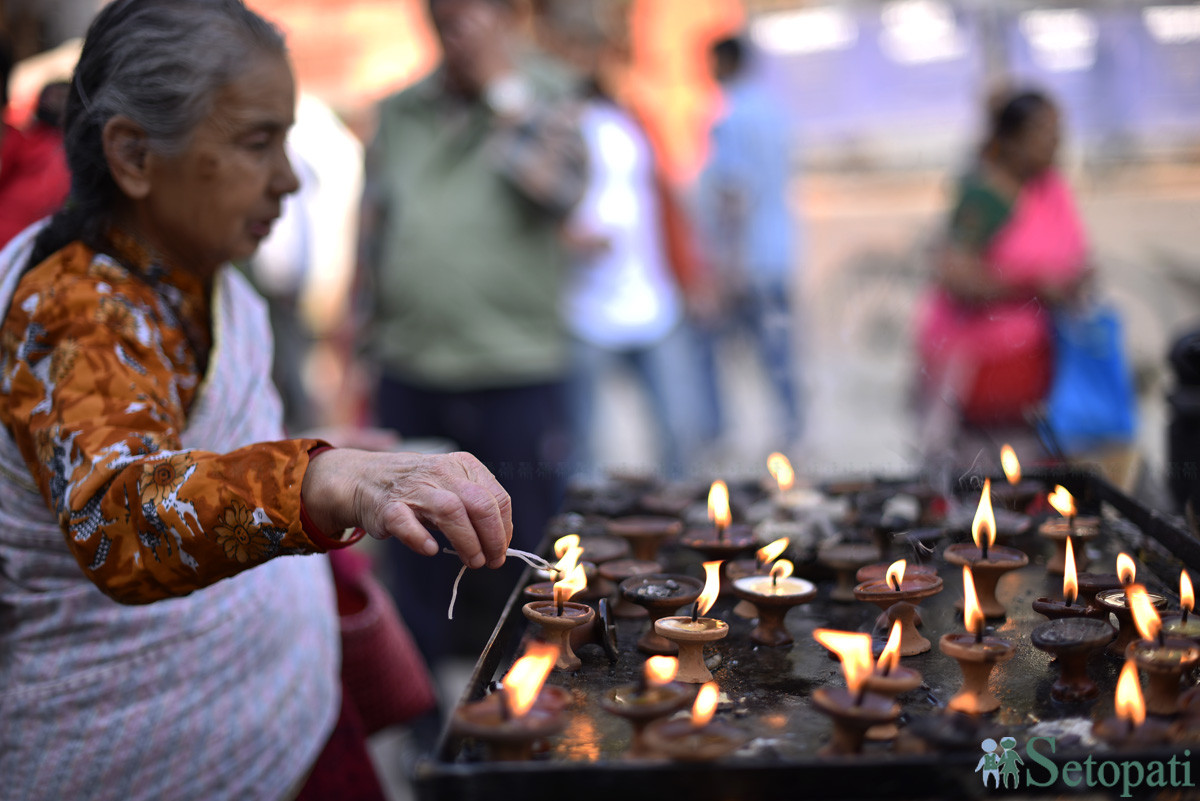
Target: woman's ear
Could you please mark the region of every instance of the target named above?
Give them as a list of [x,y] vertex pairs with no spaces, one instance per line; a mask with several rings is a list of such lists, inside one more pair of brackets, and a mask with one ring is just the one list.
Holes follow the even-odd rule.
[[112,176],[121,192],[131,199],[142,199],[149,193],[151,186],[148,167],[149,159],[148,137],[143,129],[123,114],[109,118],[102,131],[103,150]]

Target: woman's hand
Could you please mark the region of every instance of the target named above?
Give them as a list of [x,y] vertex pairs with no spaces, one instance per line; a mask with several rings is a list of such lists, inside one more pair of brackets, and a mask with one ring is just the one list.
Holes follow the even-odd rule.
[[380,453],[348,449],[332,449],[313,457],[303,479],[302,495],[309,517],[322,531],[331,532],[358,525],[377,538],[395,537],[418,553],[433,556],[441,548],[428,529],[435,529],[444,533],[465,564],[473,568],[502,566],[512,534],[511,498],[492,474],[473,456],[467,453],[429,455],[410,453]]

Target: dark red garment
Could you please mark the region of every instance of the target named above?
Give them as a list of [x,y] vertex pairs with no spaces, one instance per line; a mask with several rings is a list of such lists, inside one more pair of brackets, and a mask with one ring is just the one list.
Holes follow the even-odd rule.
[[70,186],[70,175],[66,163],[61,134],[57,129],[36,122],[24,131],[3,123],[3,138],[0,142],[0,247],[6,244],[28,225],[56,211],[67,197]]
[[295,801],[386,801],[386,797],[368,751],[365,728],[358,712],[353,705],[347,693],[343,691],[340,715],[335,727]]

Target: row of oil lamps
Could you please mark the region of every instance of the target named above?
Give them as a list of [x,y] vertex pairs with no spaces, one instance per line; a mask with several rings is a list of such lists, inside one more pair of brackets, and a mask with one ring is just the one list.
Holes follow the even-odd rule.
[[[704,659],[703,648],[729,634],[726,621],[705,616],[724,588],[742,599],[733,612],[758,621],[750,636],[757,645],[776,646],[793,642],[784,622],[787,611],[816,597],[815,585],[792,575],[792,563],[779,557],[789,544],[785,537],[758,550],[754,560],[732,560],[757,545],[751,532],[731,529],[726,486],[716,481],[708,497],[712,529],[686,535],[680,542],[707,555],[704,583],[690,576],[665,574],[654,560],[659,542],[683,528],[678,520],[646,518],[610,521],[609,531],[630,541],[635,557],[600,565],[601,577],[619,582],[618,602],[626,603],[626,614],[650,619],[637,647],[650,656],[638,685],[611,690],[600,702],[605,709],[632,722],[631,758],[660,754],[686,760],[714,759],[740,748],[748,738],[738,727],[713,717],[719,692]],[[1058,486],[1048,500],[1063,518],[1044,524],[1041,533],[1059,544],[1047,570],[1064,575],[1063,599],[1038,598],[1032,608],[1049,619],[1031,632],[1032,645],[1053,655],[1060,671],[1050,695],[1064,703],[1091,700],[1100,692],[1085,670],[1089,656],[1103,648],[1126,661],[1116,688],[1116,717],[1096,724],[1094,733],[1113,744],[1164,741],[1171,735],[1163,720],[1179,712],[1181,679],[1200,662],[1200,620],[1188,617],[1195,599],[1186,570],[1180,578],[1181,613],[1165,621],[1159,616],[1168,599],[1136,583],[1133,560],[1121,553],[1114,576],[1077,573],[1074,543],[1097,535],[1098,519],[1077,517],[1070,493]],[[930,651],[933,645],[919,631],[919,601],[942,591],[942,580],[932,567],[870,563],[857,571],[853,597],[880,606],[879,627],[891,633],[877,660],[872,634],[817,629],[812,636],[841,660],[846,688],[818,688],[811,697],[815,707],[833,720],[833,732],[825,753],[860,753],[865,738],[889,739],[901,710],[893,698],[922,684],[920,672],[900,664],[900,658]],[[543,683],[551,669],[574,671],[582,665],[571,643],[596,620],[593,607],[569,599],[588,586],[578,538],[571,536],[555,542],[557,579],[529,586],[523,614],[542,628],[545,642],[536,642],[505,676],[499,691],[455,711],[456,733],[486,742],[492,759],[527,759],[533,743],[564,728],[567,691]],[[985,633],[985,619],[1007,616],[994,591],[1002,576],[1029,563],[1022,551],[997,545],[990,482],[985,482],[972,526],[972,542],[948,546],[943,558],[963,569],[965,631],[942,635],[939,650],[958,661],[963,677],[962,689],[948,703],[949,710],[976,715],[994,711],[1001,704],[987,686],[993,669],[1013,656],[1013,644]],[[690,716],[670,717],[687,705],[695,685],[701,685]],[[1137,670],[1147,675],[1147,693],[1143,698]],[[771,471],[779,479],[779,455],[772,455]],[[690,615],[673,614],[690,603]],[[1118,630],[1109,623],[1110,613],[1118,619]]]

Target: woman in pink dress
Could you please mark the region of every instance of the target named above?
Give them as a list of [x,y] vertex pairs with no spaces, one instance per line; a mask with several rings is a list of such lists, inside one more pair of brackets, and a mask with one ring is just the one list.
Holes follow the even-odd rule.
[[1051,100],[1039,92],[1025,91],[1006,96],[993,106],[989,133],[975,165],[960,180],[944,244],[938,255],[935,282],[920,308],[917,328],[922,396],[931,418],[952,421],[945,429],[958,430],[964,425],[987,428],[1024,423],[1045,398],[1051,383],[1053,364],[1052,308],[1075,297],[1088,276],[1086,236],[1068,186],[1054,166],[1060,139],[1060,114]]

